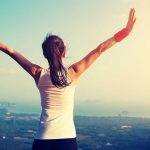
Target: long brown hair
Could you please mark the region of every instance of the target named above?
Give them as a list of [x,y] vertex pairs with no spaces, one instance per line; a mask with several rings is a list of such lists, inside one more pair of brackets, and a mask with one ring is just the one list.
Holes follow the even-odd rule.
[[63,64],[62,61],[62,55],[65,49],[65,46],[63,40],[59,37],[55,35],[48,34],[45,39],[43,43],[42,44],[43,54],[44,56],[48,61],[50,69],[50,77],[52,82],[56,87],[61,88],[65,87],[70,85],[71,81],[69,81],[69,76],[66,69]]

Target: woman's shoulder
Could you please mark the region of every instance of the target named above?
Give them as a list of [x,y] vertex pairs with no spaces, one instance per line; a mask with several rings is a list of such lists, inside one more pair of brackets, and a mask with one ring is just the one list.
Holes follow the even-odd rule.
[[38,83],[38,82],[43,70],[45,69],[41,67],[39,67],[36,72],[35,78],[34,78],[37,85]]
[[68,69],[67,70],[70,78],[71,78],[72,84],[77,84],[78,80],[78,79],[72,67],[70,66],[66,68]]
[[[68,67],[66,67],[66,72],[67,70],[70,80],[71,78],[72,84],[75,84],[76,85],[78,81],[78,79],[75,75],[73,68],[70,66]],[[44,72],[46,73],[46,72],[50,73],[50,68],[42,68],[42,67],[38,69],[37,74],[35,80],[37,84],[39,80],[39,79]]]

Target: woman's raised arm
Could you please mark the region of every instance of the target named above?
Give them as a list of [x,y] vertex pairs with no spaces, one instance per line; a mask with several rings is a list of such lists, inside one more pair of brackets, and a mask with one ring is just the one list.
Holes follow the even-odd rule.
[[118,42],[119,42],[125,38],[131,31],[133,27],[136,20],[135,15],[134,17],[135,11],[133,7],[130,11],[128,21],[126,27],[124,28],[113,36],[107,40],[100,44],[93,50],[84,57],[84,58],[77,62],[71,65],[69,68],[72,73],[74,77],[74,78],[78,78],[94,61],[106,50],[110,48]]
[[37,65],[32,63],[22,55],[18,52],[7,45],[3,43],[0,42],[0,50],[7,54],[12,58],[26,71],[36,80],[37,75],[41,70],[42,68],[41,67]]

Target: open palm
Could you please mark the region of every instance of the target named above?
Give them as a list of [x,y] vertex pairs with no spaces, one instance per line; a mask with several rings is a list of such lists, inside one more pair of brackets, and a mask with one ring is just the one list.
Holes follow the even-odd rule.
[[133,9],[132,7],[129,14],[128,22],[127,23],[126,28],[128,31],[130,33],[133,27],[136,20],[135,15],[134,17],[135,11],[134,7]]

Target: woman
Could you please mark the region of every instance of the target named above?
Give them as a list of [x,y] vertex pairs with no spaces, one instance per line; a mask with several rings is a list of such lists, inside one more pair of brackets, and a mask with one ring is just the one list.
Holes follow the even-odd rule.
[[19,53],[10,47],[4,44],[5,43],[0,43],[0,50],[7,54],[20,64],[24,70],[25,69],[34,79],[41,96],[41,102],[42,110],[39,125],[34,140],[32,147],[32,150],[77,150],[76,133],[73,118],[73,113],[74,93],[77,83],[78,79],[99,56],[106,50],[122,40],[130,33],[133,27],[136,19],[134,18],[135,10],[131,8],[127,24],[125,28],[124,28],[113,36],[99,45],[82,59],[79,61],[73,64],[69,67],[65,68],[63,64],[65,57],[66,52],[66,48],[61,38],[55,35],[48,35],[42,44],[43,54],[47,60],[50,68],[45,69],[37,65],[32,63]]

